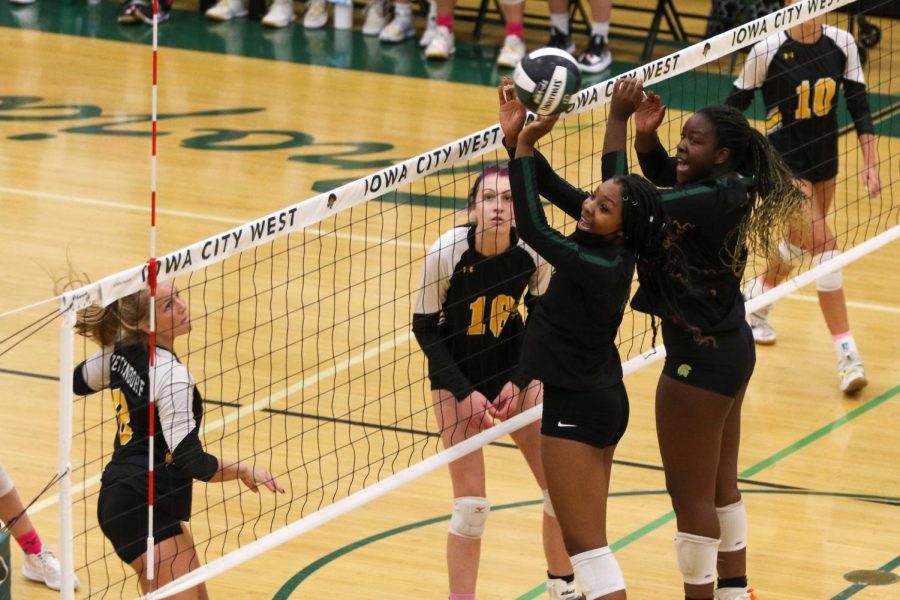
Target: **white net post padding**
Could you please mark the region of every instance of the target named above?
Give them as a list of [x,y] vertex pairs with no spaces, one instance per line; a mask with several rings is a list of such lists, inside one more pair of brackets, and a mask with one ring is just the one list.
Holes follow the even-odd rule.
[[57,465],[57,474],[60,479],[59,496],[60,517],[59,543],[61,574],[61,587],[60,591],[62,598],[69,600],[74,597],[74,547],[72,519],[72,482],[71,453],[73,434],[73,368],[74,328],[76,312],[71,305],[61,304],[62,319],[60,329],[59,353],[60,361],[59,406],[59,442]]

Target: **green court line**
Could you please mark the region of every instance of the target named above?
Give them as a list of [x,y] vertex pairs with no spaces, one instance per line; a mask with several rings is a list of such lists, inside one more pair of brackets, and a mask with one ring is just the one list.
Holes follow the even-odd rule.
[[[357,549],[397,534],[449,520],[451,515],[441,516],[406,525],[373,535],[338,549],[309,564],[286,582],[273,596],[273,600],[286,600],[301,583],[319,569]],[[800,440],[740,473],[739,477],[749,477],[824,437],[829,433],[882,404],[900,393],[900,384],[806,436]],[[798,490],[742,490],[742,493],[755,493],[832,496],[873,501],[884,501],[900,504],[900,498],[844,493],[833,493]],[[654,531],[675,518],[674,512],[670,511],[611,544],[613,552],[623,548]],[[495,506],[492,510],[497,511],[539,504],[543,500],[531,500]],[[517,600],[531,600],[541,595],[546,589],[543,582],[517,598]],[[611,497],[622,497],[646,495],[664,495],[666,490],[651,490],[649,491],[613,493]],[[853,586],[844,592],[854,594],[858,591]],[[892,562],[883,567],[895,567]],[[849,596],[838,596],[834,600]]]
[[[851,597],[869,586],[862,584],[854,584],[832,598],[831,600],[844,600]],[[876,570],[887,573],[892,571],[900,565],[900,555]]]

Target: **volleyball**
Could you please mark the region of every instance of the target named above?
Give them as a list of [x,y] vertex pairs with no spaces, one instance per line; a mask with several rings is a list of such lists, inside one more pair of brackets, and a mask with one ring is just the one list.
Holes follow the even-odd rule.
[[513,79],[517,95],[526,108],[539,115],[555,115],[569,108],[571,96],[579,91],[581,83],[580,73],[577,62],[569,53],[557,48],[542,48],[529,53],[515,68]]

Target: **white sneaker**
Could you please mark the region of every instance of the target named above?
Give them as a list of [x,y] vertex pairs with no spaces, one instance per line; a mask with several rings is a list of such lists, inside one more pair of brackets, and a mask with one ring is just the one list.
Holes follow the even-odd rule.
[[560,578],[548,578],[546,585],[549,600],[583,600],[583,596],[578,594],[574,582],[569,583]]
[[761,309],[748,315],[748,319],[753,335],[755,343],[761,345],[773,345],[776,341],[776,333],[768,318],[768,314],[772,306],[768,306]]
[[365,7],[365,18],[362,30],[363,35],[370,36],[377,36],[384,29],[388,22],[389,13],[390,9],[389,4],[389,0],[369,0]]
[[726,588],[717,588],[714,593],[714,600],[757,600],[757,597],[752,588],[734,588],[726,587]]
[[399,17],[395,16],[393,20],[386,26],[382,29],[379,35],[379,39],[383,42],[399,43],[416,36],[415,29],[411,19]]
[[[23,576],[29,580],[45,584],[49,589],[59,591],[61,586],[61,567],[59,561],[48,547],[44,546],[39,554],[25,554],[25,558],[22,569]],[[79,584],[77,576],[74,576],[74,586],[76,590]]]
[[433,38],[426,48],[425,53],[426,58],[432,60],[445,60],[455,52],[455,41],[453,33],[447,27],[441,26],[437,27]]
[[227,21],[236,18],[246,17],[248,14],[248,0],[219,0],[216,4],[207,10],[205,14],[208,19],[219,21]]
[[424,48],[429,46],[435,35],[437,27],[436,23],[437,9],[436,0],[431,0],[429,4],[429,11],[427,17],[426,28],[422,36],[419,41],[419,45]]
[[263,25],[275,28],[283,28],[288,26],[296,20],[296,15],[293,4],[293,0],[273,0],[273,1],[268,11],[261,21]]
[[515,35],[507,35],[504,41],[504,45],[501,49],[497,59],[497,66],[503,68],[514,68],[524,57],[527,51],[526,45],[522,39]]
[[861,358],[858,354],[848,352],[838,363],[838,375],[840,378],[840,387],[841,391],[847,394],[852,394],[858,392],[868,384]]
[[310,0],[307,5],[307,9],[303,21],[303,27],[310,29],[321,29],[327,24],[328,18],[327,5],[325,0]]

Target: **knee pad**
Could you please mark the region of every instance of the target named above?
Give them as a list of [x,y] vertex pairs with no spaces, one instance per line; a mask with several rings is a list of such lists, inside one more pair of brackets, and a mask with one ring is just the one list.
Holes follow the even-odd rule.
[[782,239],[778,246],[778,251],[781,261],[791,269],[793,269],[802,259],[804,255],[804,251],[803,249],[792,244],[786,239]]
[[703,585],[715,582],[717,570],[717,557],[720,540],[682,532],[676,532],[675,541],[677,562],[685,583],[693,585]]
[[462,537],[473,539],[481,538],[491,506],[487,499],[482,497],[456,497],[454,501],[454,505],[449,528],[449,533]]
[[717,507],[716,510],[720,526],[720,534],[721,542],[719,547],[719,551],[724,552],[732,552],[745,548],[747,544],[747,517],[745,505],[741,499],[737,502],[723,507]]
[[0,497],[6,496],[8,494],[14,489],[14,484],[2,464],[0,464]]
[[545,489],[541,491],[543,491],[543,510],[548,516],[556,518],[556,514],[551,501],[549,490]]
[[575,575],[576,581],[584,596],[585,600],[593,600],[611,593],[625,589],[625,581],[621,570],[610,548],[606,546],[571,556],[571,560]]
[[[816,282],[816,290],[822,292],[829,292],[841,289],[843,282],[842,271],[838,269],[819,278]],[[812,256],[812,266],[816,267],[842,254],[839,250],[829,250]]]

